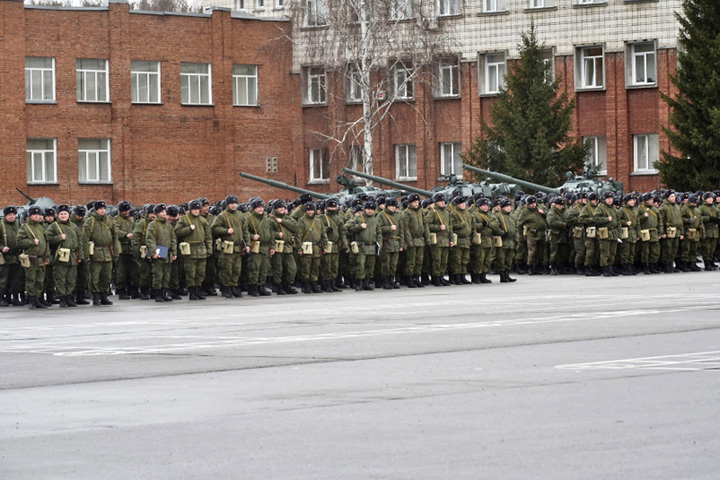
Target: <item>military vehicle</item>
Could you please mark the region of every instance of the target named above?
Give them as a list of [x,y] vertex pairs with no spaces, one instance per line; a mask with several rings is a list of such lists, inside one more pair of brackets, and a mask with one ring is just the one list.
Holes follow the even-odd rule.
[[434,187],[430,190],[425,190],[410,186],[381,177],[367,174],[346,168],[342,170],[346,173],[368,179],[392,187],[421,195],[429,198],[438,193],[445,193],[449,198],[455,190],[460,189],[463,196],[468,197],[472,196],[478,193],[482,193],[487,197],[491,197],[499,195],[509,195],[513,193],[514,189],[513,185],[482,182],[481,184],[464,182],[458,179],[456,175],[444,176],[440,178],[448,180],[448,185]]
[[558,188],[554,188],[525,181],[503,174],[468,165],[463,164],[462,168],[475,173],[497,180],[507,182],[511,182],[524,188],[549,194],[554,194],[558,195],[566,191],[575,193],[582,192],[594,192],[601,194],[610,191],[617,195],[623,195],[623,184],[620,182],[616,182],[611,178],[605,181],[596,178],[592,178],[593,174],[592,171],[585,171],[583,175],[575,175],[571,172],[566,172],[567,179],[565,183]]
[[388,195],[397,197],[404,193],[398,190],[384,190],[376,187],[368,186],[359,186],[351,179],[339,174],[336,178],[336,182],[345,188],[334,194],[325,194],[287,184],[282,182],[261,177],[250,174],[241,171],[239,175],[244,178],[266,184],[281,189],[292,191],[299,194],[307,194],[313,197],[321,200],[335,197],[342,203],[349,197],[354,198],[356,195],[364,193],[370,196],[376,196],[380,194]]
[[[26,214],[30,207],[35,206],[39,207],[44,211],[48,208],[52,208],[55,203],[51,198],[47,197],[32,198],[20,189],[17,188],[15,189],[29,201],[25,205],[17,206],[18,213],[17,217],[21,220],[25,218]],[[2,214],[2,210],[0,207],[0,215]]]

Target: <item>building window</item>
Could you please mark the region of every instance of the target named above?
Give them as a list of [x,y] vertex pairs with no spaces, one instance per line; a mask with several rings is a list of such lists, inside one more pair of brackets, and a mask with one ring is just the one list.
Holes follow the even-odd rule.
[[506,0],[483,0],[483,13],[501,12],[506,10]]
[[53,183],[57,183],[57,143],[56,139],[27,139],[26,149],[27,163],[27,184]]
[[185,105],[208,105],[212,104],[211,78],[211,65],[208,63],[181,63],[180,69],[181,79],[181,103]]
[[346,101],[352,103],[362,101],[362,81],[359,69],[356,64],[352,64],[348,67],[346,81]]
[[545,83],[550,83],[554,81],[555,77],[554,52],[553,48],[547,48],[541,50],[542,62],[546,69],[545,72]]
[[458,143],[440,143],[441,165],[441,175],[456,175],[460,180],[462,177],[462,163],[461,152],[462,144],[458,142]]
[[480,81],[481,85],[480,94],[495,94],[499,93],[501,89],[505,87],[506,66],[505,53],[489,53],[480,56]]
[[282,8],[284,5],[284,0],[276,0],[275,4],[276,6],[276,8]]
[[329,182],[329,150],[326,148],[319,148],[309,150],[309,159],[310,183],[325,183]]
[[396,180],[417,180],[417,170],[416,147],[414,144],[397,144],[395,147],[396,173]]
[[412,0],[391,0],[391,9],[390,18],[393,20],[399,20],[412,18],[413,15]]
[[55,59],[50,57],[26,57],[25,62],[25,80],[26,102],[55,102]]
[[438,16],[450,16],[457,15],[461,14],[461,0],[438,0]]
[[[349,153],[350,161],[350,168],[356,171],[362,172],[367,174],[371,174],[373,172],[368,172],[366,163],[364,158],[363,151],[363,146],[359,145],[353,145],[350,149],[350,155]],[[362,177],[353,176],[353,180],[357,183],[366,183],[366,179]]]
[[642,173],[658,173],[654,166],[655,162],[659,161],[659,134],[643,134],[633,136],[634,142],[634,171]]
[[258,105],[258,69],[256,65],[241,65],[237,64],[233,66],[233,105],[238,106],[254,106]]
[[245,0],[236,0],[236,10],[243,10],[245,7]]
[[629,45],[630,57],[631,60],[630,71],[631,76],[629,84],[636,86],[642,86],[655,85],[657,80],[656,65],[656,60],[655,45],[652,43],[641,43]]
[[79,139],[78,144],[78,161],[79,183],[109,183],[111,180],[111,164],[110,139]]
[[459,59],[455,57],[446,58],[440,59],[438,63],[438,78],[436,92],[437,96],[442,97],[456,97],[460,95],[459,84]]
[[327,25],[327,0],[305,0],[305,26],[310,27],[315,27]]
[[554,0],[529,0],[529,8],[533,9],[534,8],[549,8],[554,6]]
[[600,88],[604,87],[604,55],[602,46],[595,46],[593,47],[583,47],[578,49],[578,57],[580,61],[578,62],[579,70],[578,72],[580,88]]
[[597,175],[607,175],[607,164],[606,141],[606,137],[602,136],[587,136],[582,138],[587,150],[586,164],[594,169]]
[[77,101],[82,102],[109,102],[109,86],[108,61],[100,59],[76,59],[76,66],[77,90]]
[[402,100],[411,100],[414,96],[413,89],[412,68],[401,61],[397,61],[392,67],[393,83],[394,98]]
[[132,103],[160,103],[161,95],[161,89],[160,62],[156,61],[145,61],[133,60],[131,63],[131,99]]
[[303,69],[305,86],[304,91],[303,100],[305,104],[325,104],[327,95],[326,88],[326,73],[324,67],[304,67]]
[[605,3],[608,1],[606,0],[579,0],[578,3],[578,4],[582,5],[595,4],[601,3]]

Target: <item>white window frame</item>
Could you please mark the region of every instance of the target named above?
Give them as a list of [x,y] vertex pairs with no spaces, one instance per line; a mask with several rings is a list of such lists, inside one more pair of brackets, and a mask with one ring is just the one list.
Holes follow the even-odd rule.
[[[462,159],[461,155],[462,149],[462,142],[448,142],[446,143],[440,143],[440,157],[441,175],[456,175],[457,179],[462,179],[463,172],[462,165]],[[449,155],[451,159],[447,159]]]
[[[27,185],[37,184],[52,184],[57,183],[57,139],[53,138],[28,138],[26,145]],[[52,142],[50,149],[46,148],[31,148],[31,142],[41,142],[39,141]]]
[[[309,150],[309,183],[317,184],[322,183],[329,183],[330,174],[329,169],[330,171],[329,149],[325,147],[323,148],[315,148]],[[315,171],[316,166],[320,168],[317,176]],[[322,167],[326,164],[326,168]]]
[[[101,139],[93,138],[80,138],[78,141],[78,180],[80,184],[107,184],[112,182],[111,140],[106,138]],[[101,173],[104,169],[107,176],[103,178]],[[98,146],[88,144],[97,142]]]
[[390,8],[390,19],[394,21],[400,20],[409,19],[413,17],[413,0],[392,0]]
[[348,65],[346,81],[346,102],[351,103],[358,103],[362,101],[362,80],[360,77],[360,71],[356,64]]
[[305,4],[304,27],[321,27],[327,25],[327,19],[328,11],[327,0],[305,0]]
[[[54,103],[56,100],[55,94],[56,88],[55,57],[25,57],[25,76],[26,98],[26,103]],[[37,60],[47,61],[51,60],[51,67],[39,66],[29,66],[28,63]],[[39,83],[34,81],[39,79]],[[35,88],[36,83],[39,85]]]
[[436,88],[436,97],[450,97],[455,98],[460,96],[460,70],[459,66],[460,62],[458,57],[445,57],[438,60],[438,78]]
[[[604,47],[600,45],[580,47],[577,50],[578,67],[577,69],[579,90],[596,90],[605,88],[605,56]],[[596,50],[600,50],[599,56]]]
[[[628,80],[628,85],[637,86],[653,86],[657,85],[657,60],[656,47],[654,42],[639,42],[628,45],[628,50],[630,62],[628,70],[630,75]],[[643,48],[650,47],[650,51],[638,51],[638,47]],[[643,71],[643,78],[638,80],[639,69]],[[638,68],[638,63],[641,63],[641,69]]]
[[413,181],[417,180],[417,159],[416,144],[396,144],[395,147],[396,180],[405,181]]
[[[131,60],[131,102],[135,104],[161,104],[161,66],[159,61]],[[156,68],[154,71],[149,69],[154,65]],[[147,65],[147,69],[141,69]]]
[[235,6],[236,4],[236,10],[240,11],[245,9],[245,0],[236,0]]
[[483,13],[503,12],[507,10],[506,3],[507,0],[482,0]]
[[606,0],[578,0],[578,4],[581,5],[586,5],[602,3],[606,3],[608,1]]
[[[232,76],[233,82],[233,106],[257,106],[259,97],[258,86],[258,66],[250,64],[234,64]],[[239,67],[244,67],[248,68],[247,72],[239,73]]]
[[[196,62],[183,62],[180,64],[181,102],[182,105],[212,105],[212,66],[210,63]],[[183,68],[192,69],[202,66],[206,68],[204,72],[183,71]]]
[[398,61],[394,63],[392,70],[393,97],[397,100],[403,100],[405,101],[414,99],[414,89],[413,72],[412,67],[407,67],[404,61]]
[[[501,92],[499,91],[506,87],[507,60],[505,52],[488,52],[480,55],[480,79],[481,87],[479,90],[480,95],[495,95]],[[499,61],[501,57],[503,61]]]
[[607,141],[605,136],[583,136],[583,143],[588,146],[588,154],[586,158],[586,163],[595,168],[598,175],[607,175]]
[[460,15],[462,12],[462,0],[437,0],[437,9],[439,17]]
[[[107,59],[92,59],[78,58],[76,61],[77,102],[98,103],[104,103],[109,102],[109,63]],[[84,62],[103,62],[103,68],[93,68],[89,65],[83,65]]]
[[303,78],[304,84],[303,105],[323,105],[327,103],[327,74],[324,67],[312,66],[303,67]]
[[655,162],[659,160],[659,134],[639,134],[633,136],[633,146],[634,168],[634,173],[643,173],[654,174],[659,172],[651,165]]

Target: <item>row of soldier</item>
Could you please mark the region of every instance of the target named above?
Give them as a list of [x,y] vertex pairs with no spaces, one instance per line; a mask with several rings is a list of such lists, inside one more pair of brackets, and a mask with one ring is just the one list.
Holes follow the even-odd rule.
[[137,211],[126,201],[119,202],[116,217],[108,216],[105,201],[93,202],[86,207],[61,205],[49,213],[31,206],[26,221],[20,225],[14,207],[5,207],[0,243],[0,306],[29,304],[30,308],[45,308],[56,302],[67,308],[78,304],[111,305],[109,297],[113,283],[120,299],[140,298],[163,302],[181,298],[187,292],[191,300],[202,300],[219,290],[226,299],[240,297],[245,289],[253,296],[297,293],[296,284],[306,293],[341,291],[348,286],[360,290],[400,288],[401,283],[411,288],[491,282],[487,277],[491,270],[499,274],[501,282],[514,282],[509,273],[568,273],[612,275],[699,270],[695,263],[700,245],[706,270],[713,270],[718,240],[718,211],[713,192],[679,196],[673,191],[625,195],[621,200],[608,193],[599,198],[596,193],[546,197],[486,198],[481,194],[466,199],[459,190],[449,199],[443,193],[422,201],[416,193],[401,199],[359,196],[342,207],[336,198],[315,203],[305,194],[291,204],[277,199],[267,205],[257,196],[242,205],[235,194],[212,206],[205,197],[180,206],[148,205]]

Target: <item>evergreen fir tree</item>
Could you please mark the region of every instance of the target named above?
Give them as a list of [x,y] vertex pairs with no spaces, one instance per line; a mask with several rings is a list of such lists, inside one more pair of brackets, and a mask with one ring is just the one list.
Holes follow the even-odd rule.
[[519,48],[520,58],[508,72],[506,79],[507,87],[502,89],[490,112],[491,126],[480,117],[480,134],[469,150],[464,153],[464,160],[469,164],[544,185],[557,186],[564,181],[566,172],[582,170],[586,150],[580,142],[571,137],[572,117],[575,105],[573,100],[569,100],[565,90],[560,91],[560,78],[551,79],[551,65],[544,61],[542,47],[537,41],[535,28],[533,24],[528,33],[522,33]]
[[679,91],[674,97],[662,96],[671,108],[670,121],[672,128],[663,128],[673,146],[682,153],[678,156],[662,151],[662,160],[655,164],[664,185],[684,191],[709,190],[720,188],[720,3],[716,0],[684,0],[681,13],[675,13],[680,24],[679,43],[682,47],[678,49],[679,69],[670,79]]

